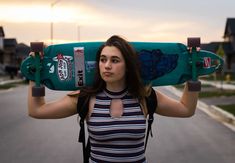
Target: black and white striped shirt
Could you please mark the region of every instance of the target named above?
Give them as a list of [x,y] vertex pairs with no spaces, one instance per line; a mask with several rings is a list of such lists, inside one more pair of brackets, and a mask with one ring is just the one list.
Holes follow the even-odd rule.
[[[91,153],[90,162],[93,163],[142,163],[146,163],[146,160],[144,150],[144,143],[146,124],[146,120],[144,115],[140,107],[139,101],[131,96],[126,90],[119,92],[112,92],[105,90],[101,93],[97,94],[95,104],[91,116],[87,122],[87,125],[90,138],[91,148]],[[116,98],[121,99],[123,104],[123,115],[119,118],[115,118],[111,117],[110,112],[110,106],[111,100]]]

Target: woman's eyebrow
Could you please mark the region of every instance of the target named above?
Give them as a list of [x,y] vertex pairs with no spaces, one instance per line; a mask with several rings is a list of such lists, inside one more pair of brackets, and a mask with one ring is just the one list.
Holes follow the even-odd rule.
[[[110,58],[115,59],[119,59],[121,58],[115,55],[111,56],[110,57]],[[107,58],[108,56],[104,54],[100,54],[102,55],[99,57],[103,57]]]
[[107,57],[107,56],[103,54],[102,53],[100,57]]
[[111,56],[112,59],[120,59],[120,57],[116,56]]

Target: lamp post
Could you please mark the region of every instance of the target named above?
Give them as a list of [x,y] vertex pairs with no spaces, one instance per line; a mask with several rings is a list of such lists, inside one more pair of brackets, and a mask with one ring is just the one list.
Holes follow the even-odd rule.
[[78,24],[77,26],[77,38],[80,43],[81,40],[80,27]]
[[51,40],[51,44],[53,44],[53,24],[54,26],[53,21],[53,7],[60,1],[62,0],[57,0],[52,3],[51,4],[51,15],[52,13],[51,18],[50,28]]

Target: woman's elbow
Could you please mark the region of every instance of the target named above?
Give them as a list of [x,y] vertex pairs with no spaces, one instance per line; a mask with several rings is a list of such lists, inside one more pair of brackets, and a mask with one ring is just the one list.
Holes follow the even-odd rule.
[[191,117],[195,115],[195,112],[192,112],[187,115],[188,118]]
[[191,117],[195,115],[195,109],[189,109],[191,110],[187,110],[185,114],[186,119],[187,118]]
[[42,117],[41,117],[35,112],[28,112],[28,116],[35,119],[42,119]]
[[36,115],[32,113],[28,113],[28,116],[32,118],[38,119]]

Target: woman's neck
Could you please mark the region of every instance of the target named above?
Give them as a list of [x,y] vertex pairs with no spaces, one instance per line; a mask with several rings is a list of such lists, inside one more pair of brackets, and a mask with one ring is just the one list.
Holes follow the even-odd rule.
[[126,84],[122,83],[124,84],[119,83],[113,84],[115,83],[106,83],[106,89],[112,92],[118,92],[122,91],[126,88]]

